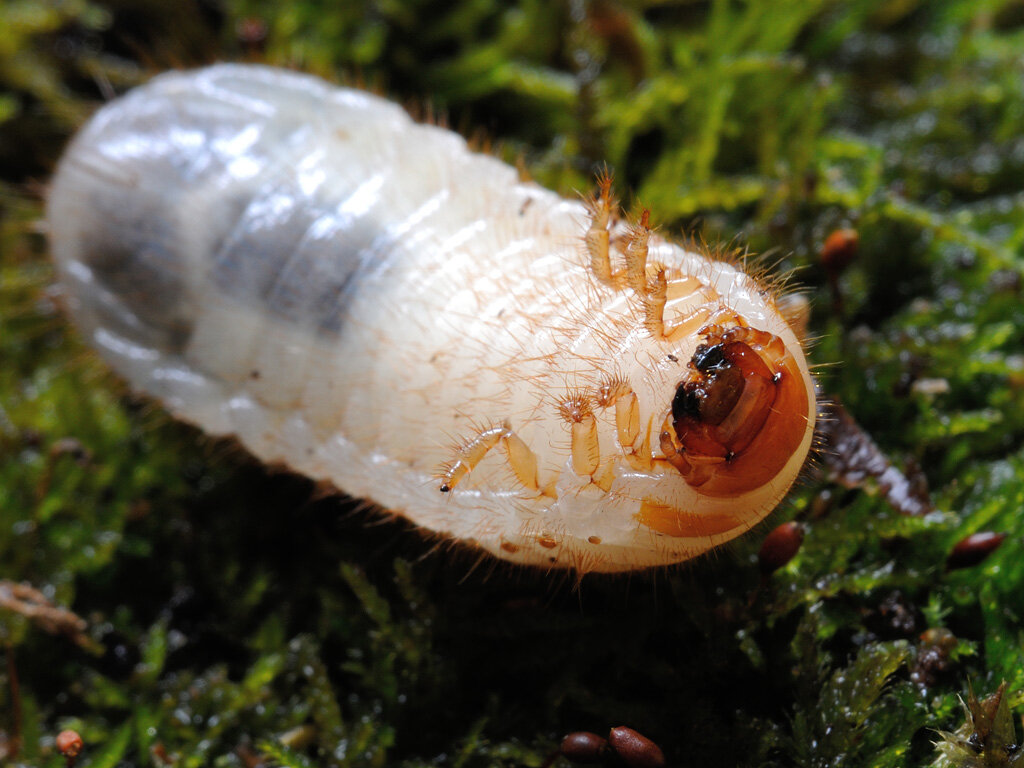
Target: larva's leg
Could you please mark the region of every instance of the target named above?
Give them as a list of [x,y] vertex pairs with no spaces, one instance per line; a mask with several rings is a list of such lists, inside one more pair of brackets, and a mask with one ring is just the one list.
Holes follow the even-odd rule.
[[646,430],[643,431],[639,439],[639,444],[634,446],[631,453],[626,454],[624,457],[629,466],[637,471],[644,472],[650,472],[660,458],[655,458],[651,443],[651,429],[652,423],[648,422]]
[[[727,328],[744,328],[748,327],[746,320],[739,315],[734,311],[726,307],[720,307],[718,310],[709,316],[706,327],[715,329],[719,333],[724,333]],[[703,335],[706,329],[702,328],[699,332]]]
[[673,438],[672,431],[671,420],[667,419],[659,437],[659,444],[666,461],[684,476],[691,471],[691,467],[683,455],[679,451]]
[[615,288],[615,281],[612,271],[610,256],[610,225],[613,213],[617,206],[611,195],[611,187],[612,179],[610,174],[604,173],[598,178],[599,192],[587,202],[591,217],[591,222],[585,236],[586,249],[590,257],[591,270],[597,281]]
[[666,338],[670,341],[676,341],[682,338],[691,336],[698,333],[702,327],[708,322],[710,311],[703,307],[696,310],[692,313],[675,324],[667,334]]
[[[714,317],[706,306],[699,307],[690,314],[684,317],[671,326],[666,326],[664,319],[664,311],[668,296],[669,285],[663,268],[659,268],[657,272],[649,282],[644,302],[644,326],[653,337],[673,341],[695,334]],[[690,291],[690,286],[680,286],[685,291]],[[674,286],[689,279],[682,281],[673,281]]]
[[616,468],[616,460],[612,456],[592,477],[592,482],[598,487],[606,492],[610,492],[616,476],[615,470]]
[[631,227],[623,251],[625,262],[625,272],[614,272],[611,262],[611,234],[610,229],[613,217],[617,212],[617,205],[611,196],[611,176],[606,173],[598,178],[599,189],[597,194],[588,201],[588,208],[592,219],[585,235],[585,241],[592,273],[598,281],[616,289],[629,286],[639,297],[647,293],[647,279],[646,268],[651,230],[649,225],[650,213],[646,208],[642,213],[640,221]]
[[521,438],[513,432],[509,431],[502,439],[506,452],[509,465],[519,482],[531,491],[539,491],[539,485],[537,467],[537,457]]
[[521,438],[506,423],[482,431],[463,445],[459,450],[456,459],[446,466],[440,476],[440,492],[447,493],[454,489],[459,482],[469,474],[491,449],[501,443],[505,449],[508,463],[516,477],[527,489],[535,491],[539,490],[536,456]]
[[628,241],[624,250],[627,285],[639,296],[645,296],[648,288],[646,269],[648,253],[648,247],[651,231],[649,225],[650,212],[645,209],[642,213],[640,222],[631,228]]
[[646,293],[646,298],[644,302],[644,326],[653,338],[665,338],[664,311],[667,300],[667,281],[664,268],[659,268],[649,284]]
[[615,376],[599,387],[595,400],[598,406],[604,408],[614,406],[617,436],[620,446],[627,449],[633,447],[640,433],[640,427],[639,406],[636,394],[625,380]]
[[599,466],[600,456],[597,423],[589,399],[582,395],[572,395],[560,405],[560,415],[571,426],[571,459],[574,472],[580,476],[593,476]]

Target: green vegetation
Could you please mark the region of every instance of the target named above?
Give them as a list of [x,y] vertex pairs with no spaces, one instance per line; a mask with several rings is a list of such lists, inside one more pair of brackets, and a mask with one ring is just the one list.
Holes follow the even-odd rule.
[[[0,764],[62,767],[53,742],[61,728],[78,729],[86,744],[79,766],[540,766],[565,731],[631,726],[658,742],[674,766],[926,766],[936,760],[936,729],[957,733],[969,680],[981,698],[1007,683],[998,733],[1024,702],[1024,300],[1024,5],[1018,0],[564,0],[352,0],[192,0],[4,0],[0,5],[0,658]],[[771,520],[800,519],[810,527],[799,555],[760,587],[756,553],[768,525],[716,555],[668,572],[582,581],[518,570],[435,547],[400,523],[379,524],[301,478],[267,472],[230,445],[211,441],[129,394],[82,345],[55,307],[39,221],[41,190],[65,140],[97,103],[162,68],[226,59],[259,59],[369,86],[441,114],[464,133],[497,140],[499,153],[566,195],[591,188],[594,171],[607,162],[628,205],[646,205],[663,231],[746,244],[781,260],[814,299],[815,358],[825,391],[839,397],[898,467],[911,460],[924,470],[939,513],[901,517],[878,494],[836,487],[813,471]],[[838,279],[843,305],[834,303],[818,254],[827,234],[840,226],[857,228],[860,255]],[[48,625],[9,607],[9,583],[27,583],[89,623],[83,632],[64,613]],[[946,571],[946,555],[966,534],[985,530],[1009,533],[999,550],[975,567]],[[951,648],[920,637],[927,629],[946,629],[960,641]],[[947,751],[945,766],[969,759],[968,748]]]

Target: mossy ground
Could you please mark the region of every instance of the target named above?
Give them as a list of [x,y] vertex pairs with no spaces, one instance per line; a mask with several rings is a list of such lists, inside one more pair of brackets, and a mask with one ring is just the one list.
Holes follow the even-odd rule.
[[[539,766],[564,731],[630,725],[660,742],[672,765],[921,766],[934,761],[934,730],[960,726],[959,693],[990,693],[1005,679],[1012,707],[1024,698],[1024,301],[1024,6],[1017,0],[791,0],[619,2],[608,0],[277,2],[253,0],[8,0],[0,5],[0,579],[29,582],[89,621],[89,641],[76,644],[0,607],[0,745],[14,764],[60,766],[53,739],[61,728],[77,728],[87,744],[79,765]],[[370,86],[497,143],[497,151],[564,195],[591,188],[594,171],[608,164],[628,205],[646,205],[663,231],[746,244],[781,260],[814,299],[815,360],[825,390],[839,397],[898,466],[911,459],[923,468],[939,512],[923,519],[900,516],[878,495],[833,487],[812,472],[770,521],[799,518],[811,526],[800,555],[760,589],[755,555],[767,525],[722,552],[677,569],[629,577],[572,579],[517,570],[435,547],[399,523],[380,523],[297,477],[263,470],[237,449],[170,421],[156,404],[133,399],[76,338],[54,304],[39,222],[42,187],[66,138],[108,91],[119,91],[162,68],[225,59],[263,60]],[[827,233],[851,225],[860,233],[859,258],[839,280],[844,305],[835,307],[817,254]],[[983,529],[1010,533],[1000,549],[980,566],[946,572],[946,554],[964,535]],[[943,671],[917,637],[939,626],[961,641]]]

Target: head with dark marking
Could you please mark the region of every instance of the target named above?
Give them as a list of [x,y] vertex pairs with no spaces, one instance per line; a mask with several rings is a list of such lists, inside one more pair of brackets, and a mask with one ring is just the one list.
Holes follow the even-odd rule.
[[786,464],[806,433],[808,400],[805,387],[783,342],[776,336],[747,327],[725,329],[714,327],[705,330],[706,343],[699,345],[688,364],[689,372],[676,388],[661,440],[667,460],[682,474],[690,486],[707,495],[721,497],[738,496],[772,479]]

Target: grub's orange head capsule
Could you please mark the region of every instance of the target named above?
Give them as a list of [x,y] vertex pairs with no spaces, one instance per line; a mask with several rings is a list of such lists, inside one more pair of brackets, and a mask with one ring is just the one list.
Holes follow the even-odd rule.
[[746,327],[709,330],[689,363],[691,369],[686,379],[678,385],[672,405],[671,431],[667,434],[672,445],[671,461],[692,487],[707,495],[734,498],[763,486],[783,470],[806,437],[810,397],[796,360],[778,337]]

